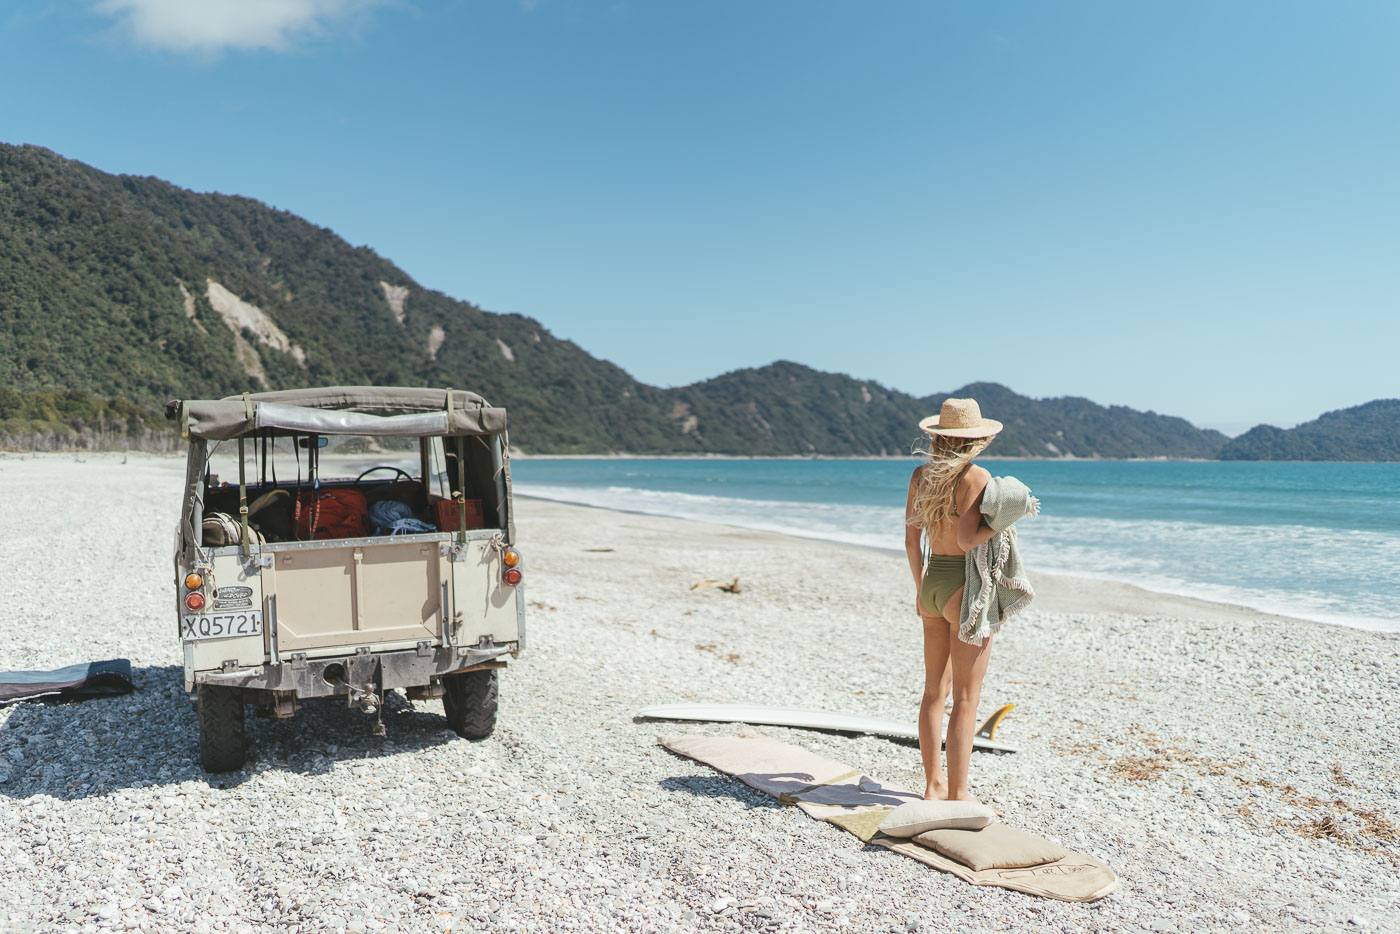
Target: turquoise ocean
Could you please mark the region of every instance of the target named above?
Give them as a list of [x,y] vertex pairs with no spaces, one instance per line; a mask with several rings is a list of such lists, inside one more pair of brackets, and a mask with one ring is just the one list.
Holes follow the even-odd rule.
[[[994,475],[1013,475],[1025,482],[1042,501],[1042,516],[1019,523],[1021,549],[1030,569],[1126,582],[1156,591],[1232,603],[1279,614],[1381,631],[1400,631],[1400,464],[989,460],[983,462]],[[517,494],[622,510],[707,521],[903,552],[903,504],[910,474],[917,461],[845,459],[793,460],[721,459],[518,459],[512,461],[513,486]]]

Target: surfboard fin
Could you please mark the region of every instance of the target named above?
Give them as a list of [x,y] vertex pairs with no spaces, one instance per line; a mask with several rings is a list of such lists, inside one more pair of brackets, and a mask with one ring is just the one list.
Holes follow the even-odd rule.
[[975,735],[990,740],[994,739],[995,732],[1002,719],[1014,708],[1015,704],[1006,704],[998,708],[991,716],[990,715],[977,731]]

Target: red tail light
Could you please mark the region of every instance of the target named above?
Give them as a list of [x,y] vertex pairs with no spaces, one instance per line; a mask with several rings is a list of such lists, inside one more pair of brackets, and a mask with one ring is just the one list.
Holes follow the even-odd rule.
[[184,601],[187,608],[192,611],[198,611],[204,608],[206,600],[203,594],[197,591],[187,593]]
[[519,584],[523,577],[522,572],[517,568],[509,568],[504,572],[503,577],[504,581],[509,584],[514,586]]

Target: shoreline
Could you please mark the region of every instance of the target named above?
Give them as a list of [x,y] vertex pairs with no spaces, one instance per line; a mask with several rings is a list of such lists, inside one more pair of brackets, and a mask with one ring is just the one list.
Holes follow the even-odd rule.
[[[1269,609],[1227,600],[1218,600],[1170,590],[1160,590],[1112,577],[1047,570],[1031,567],[1032,582],[1036,589],[1036,599],[1043,607],[1047,600],[1059,612],[1073,612],[1076,608],[1065,602],[1069,594],[1083,595],[1114,588],[1115,595],[1111,602],[1119,612],[1142,612],[1147,615],[1163,612],[1203,613],[1213,618],[1230,619],[1251,615],[1283,622],[1305,624],[1386,635],[1400,635],[1400,625],[1394,630],[1279,613]],[[641,510],[632,510],[517,492],[515,498],[621,514],[713,525],[787,538],[797,542],[819,542],[834,546],[869,551],[904,559],[904,550],[794,533]],[[1040,585],[1047,580],[1051,582],[1048,588]]]
[[[511,460],[646,460],[823,461],[889,461],[898,462],[918,459],[924,456],[916,452],[899,455],[831,455],[822,454],[754,455],[722,454],[718,453],[668,454],[603,453],[595,454],[536,454],[512,447]],[[1002,455],[982,453],[978,455],[978,460],[998,461],[1152,463],[1222,463],[1235,462],[1204,458],[1142,457],[1124,458],[1060,456],[1052,457]],[[1272,461],[1238,461],[1242,463],[1275,463]],[[1357,463],[1352,461],[1337,461],[1328,463]],[[1313,463],[1307,461],[1277,463]]]
[[[1065,591],[1084,592],[1092,584],[1123,588],[1126,596],[1116,601],[1121,606],[1144,606],[1153,601],[1184,610],[1194,607],[1215,607],[1214,613],[1234,617],[1241,613],[1255,614],[1269,618],[1356,631],[1393,635],[1400,632],[1400,620],[1393,621],[1396,628],[1388,629],[1378,625],[1359,625],[1331,619],[1282,613],[1268,607],[1224,598],[1203,597],[1173,589],[1158,589],[1107,575],[1032,568],[1036,582],[1047,579],[1064,582],[1043,592],[1037,587],[1037,599]],[[551,502],[621,514],[664,518],[687,522],[708,523],[787,537],[801,542],[822,542],[903,557],[902,549],[825,538],[815,534],[809,536],[787,530],[760,529],[752,526],[732,525],[714,520],[606,506],[516,492],[516,498]],[[693,455],[652,456],[616,455],[524,455],[513,453],[511,458],[551,460],[669,459],[682,460],[812,460],[901,461],[909,457],[844,457]],[[24,452],[0,451],[0,460],[13,459],[18,461],[49,458],[81,463],[85,462],[85,456],[99,459],[104,457],[183,461],[183,453],[133,451],[127,452],[105,451]],[[1057,460],[1104,461],[1112,459],[1016,458],[988,458],[984,455],[979,459],[1052,461]],[[1160,462],[1155,459],[1136,459],[1132,462]],[[1136,598],[1128,599],[1126,593],[1136,594]]]
[[[539,454],[513,447],[510,455],[512,460],[761,460],[788,461],[907,461],[923,456],[916,453],[900,455],[808,455],[664,454],[603,453],[595,454]],[[1060,456],[1056,457],[999,455],[983,453],[978,455],[978,461],[1014,461],[1084,463],[1201,463],[1222,464],[1229,463],[1252,464],[1396,464],[1400,461],[1348,460],[1274,460],[1220,459],[1158,456],[1125,458]],[[92,455],[129,455],[162,458],[184,458],[183,448],[167,451],[115,448],[61,448],[41,451],[0,447],[0,457],[14,457],[20,459],[39,456]]]

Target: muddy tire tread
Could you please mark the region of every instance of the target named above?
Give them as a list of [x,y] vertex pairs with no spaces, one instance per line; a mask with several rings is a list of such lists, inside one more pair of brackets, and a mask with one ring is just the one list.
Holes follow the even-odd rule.
[[246,760],[246,749],[242,697],[237,691],[200,686],[196,702],[198,715],[200,758],[201,765],[207,772],[216,773],[233,771],[242,767]]
[[460,736],[471,739],[480,739],[488,737],[494,729],[498,705],[497,672],[495,668],[444,676],[444,688],[443,703],[449,726]]

